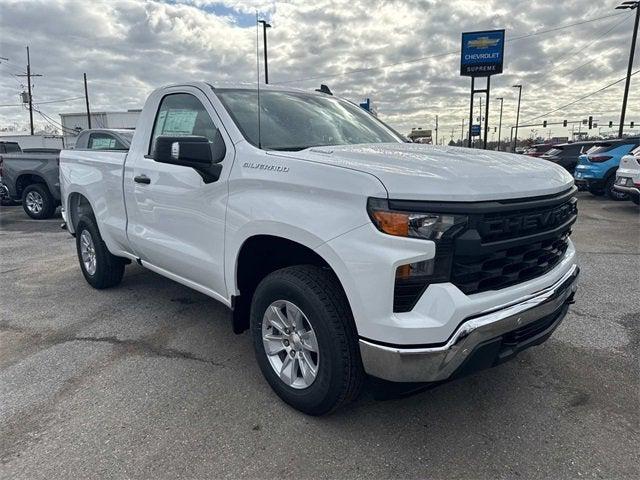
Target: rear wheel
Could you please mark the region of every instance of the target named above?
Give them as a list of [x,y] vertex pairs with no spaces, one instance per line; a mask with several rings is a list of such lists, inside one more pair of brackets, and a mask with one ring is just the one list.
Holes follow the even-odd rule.
[[640,196],[638,195],[633,195],[635,196],[631,196],[631,199],[634,204],[639,205],[640,205]]
[[38,220],[51,218],[55,212],[56,204],[46,185],[42,184],[30,184],[22,191],[22,203],[24,211],[32,218]]
[[101,237],[94,218],[84,215],[79,220],[76,229],[76,240],[77,252],[82,272],[87,282],[96,289],[102,289],[111,287],[120,283],[124,274],[126,260],[110,253]]
[[258,286],[253,297],[251,311],[251,329],[257,361],[264,376],[272,388],[284,401],[300,411],[312,415],[323,415],[354,399],[360,392],[364,377],[358,345],[358,339],[351,312],[344,294],[335,275],[326,269],[310,265],[290,267],[271,273]]
[[612,175],[607,179],[605,189],[607,196],[612,200],[616,201],[627,200],[629,197],[629,195],[623,192],[618,191],[614,189],[616,175]]

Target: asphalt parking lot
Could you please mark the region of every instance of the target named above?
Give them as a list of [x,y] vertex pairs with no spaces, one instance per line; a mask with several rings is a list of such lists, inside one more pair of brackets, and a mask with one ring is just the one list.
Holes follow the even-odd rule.
[[379,401],[370,387],[356,403],[326,418],[309,418],[282,403],[264,381],[255,362],[248,334],[237,336],[231,332],[229,311],[211,299],[134,265],[128,267],[123,283],[117,288],[96,292],[85,282],[79,270],[73,239],[58,226],[62,220],[32,221],[17,207],[1,207],[0,220],[1,317],[0,322],[0,477],[17,479],[58,478],[399,478],[636,478],[640,477],[639,348],[640,340],[640,214],[631,202],[614,202],[580,193],[579,218],[573,234],[582,266],[581,285],[569,315],[547,343],[526,351],[510,363],[405,398]]

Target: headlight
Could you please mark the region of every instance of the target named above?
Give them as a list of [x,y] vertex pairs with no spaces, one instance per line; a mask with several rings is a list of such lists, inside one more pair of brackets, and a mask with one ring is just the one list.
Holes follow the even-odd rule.
[[386,199],[370,198],[367,206],[369,215],[373,222],[380,231],[392,235],[419,238],[436,241],[446,238],[450,238],[463,228],[467,221],[467,216],[442,213],[410,212],[391,210]]
[[449,282],[454,246],[454,237],[465,229],[468,220],[468,216],[445,213],[395,210],[390,208],[388,199],[369,198],[367,207],[369,215],[374,224],[382,232],[391,235],[431,240],[436,243],[436,253],[433,258],[418,262],[398,266],[396,271],[393,312],[407,312],[411,310],[425,290],[431,283]]

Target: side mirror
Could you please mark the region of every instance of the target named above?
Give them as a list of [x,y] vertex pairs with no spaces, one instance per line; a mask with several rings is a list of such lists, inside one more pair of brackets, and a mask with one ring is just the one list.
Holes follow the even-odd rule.
[[217,129],[212,143],[203,136],[160,136],[156,138],[151,158],[157,162],[194,168],[202,177],[205,183],[210,183],[219,179],[222,168],[220,164],[226,153],[225,143],[220,133]]

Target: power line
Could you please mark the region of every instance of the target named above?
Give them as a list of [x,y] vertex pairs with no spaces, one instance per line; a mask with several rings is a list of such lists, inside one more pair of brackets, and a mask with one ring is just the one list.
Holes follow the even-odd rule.
[[[588,49],[623,23],[629,20],[634,16],[628,15],[620,21],[616,23],[584,47],[582,47],[584,51]],[[557,61],[553,66],[557,68],[558,67],[574,57],[574,52],[570,51],[563,57],[559,57],[564,60],[560,62]]]
[[[569,103],[550,111],[543,114],[530,119],[522,123],[528,123],[564,109],[565,108],[573,105],[585,99],[603,91],[617,84],[626,80],[626,76],[622,78],[609,84],[595,91],[585,95]],[[633,76],[640,72],[640,70],[636,70],[636,71],[630,74]]]
[[74,130],[67,127],[66,127],[60,123],[57,122],[40,110],[36,108],[34,108],[35,111],[42,116],[45,121],[50,124],[58,128],[62,129],[63,133],[68,133],[76,135],[74,134],[78,133]]
[[[73,97],[64,99],[60,99],[47,101],[43,101],[35,103],[35,105],[50,104],[58,103],[62,103],[83,99],[83,95],[78,97]],[[0,107],[18,107],[24,105],[22,104],[2,104]]]
[[39,105],[43,104],[62,103],[78,100],[84,98],[84,96],[79,96],[75,97],[71,97],[71,98],[55,100],[38,102],[35,104]]
[[[351,70],[345,72],[333,74],[315,76],[270,83],[277,84],[283,84],[298,83],[311,80],[319,80],[344,76],[383,69],[406,64],[410,64],[443,57],[451,55],[458,54],[460,50],[453,50],[447,52],[391,63],[378,66]],[[505,40],[505,43],[516,41],[565,29],[594,22],[609,18],[626,14],[622,12],[586,20],[570,24],[550,28],[546,30],[542,30],[531,32],[527,34]]]

